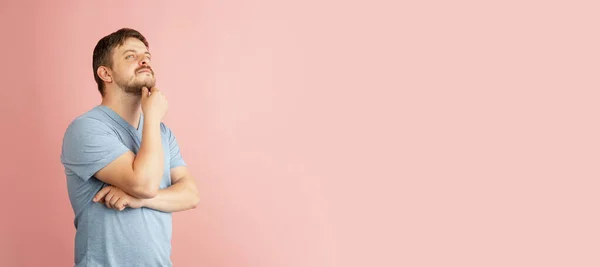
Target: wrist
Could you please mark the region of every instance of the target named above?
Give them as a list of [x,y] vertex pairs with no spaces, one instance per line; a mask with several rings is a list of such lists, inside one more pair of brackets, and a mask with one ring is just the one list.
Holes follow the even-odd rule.
[[145,113],[144,118],[144,124],[155,125],[159,125],[161,122],[161,120],[159,116],[148,114],[147,116]]
[[140,207],[147,207],[149,203],[149,200],[151,199],[140,199]]

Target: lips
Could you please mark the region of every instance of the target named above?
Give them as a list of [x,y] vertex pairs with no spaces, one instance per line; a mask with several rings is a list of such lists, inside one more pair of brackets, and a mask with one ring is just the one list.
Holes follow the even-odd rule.
[[147,73],[151,73],[153,72],[149,69],[143,69],[137,72],[139,73],[137,74],[147,72]]

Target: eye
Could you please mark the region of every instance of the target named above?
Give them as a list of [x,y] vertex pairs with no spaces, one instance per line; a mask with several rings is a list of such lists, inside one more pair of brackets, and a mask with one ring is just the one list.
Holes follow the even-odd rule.
[[134,58],[132,57],[135,55],[130,55],[132,54],[128,55],[127,54],[126,59]]

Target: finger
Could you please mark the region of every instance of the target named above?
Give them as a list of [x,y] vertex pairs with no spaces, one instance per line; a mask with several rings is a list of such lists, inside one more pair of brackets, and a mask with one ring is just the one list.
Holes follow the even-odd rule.
[[142,96],[143,98],[147,98],[149,96],[149,92],[148,88],[144,86],[142,89]]
[[111,193],[107,194],[107,195],[104,200],[105,202],[105,204],[107,208],[111,208],[110,203],[110,202],[114,195]]
[[120,198],[122,199],[118,199],[120,200],[116,202],[113,207],[117,210],[120,211],[123,205],[122,202],[123,202],[123,198]]
[[94,202],[99,202],[97,201],[102,200],[107,193],[110,192],[111,188],[112,187],[109,186],[102,188],[95,196],[93,199]]
[[116,202],[122,198],[117,197],[113,197],[110,201],[110,204],[111,208],[115,208],[115,204],[118,203]]
[[118,211],[122,211],[125,207],[127,203],[127,199],[126,198],[122,198],[120,199],[115,203],[114,208],[118,210]]

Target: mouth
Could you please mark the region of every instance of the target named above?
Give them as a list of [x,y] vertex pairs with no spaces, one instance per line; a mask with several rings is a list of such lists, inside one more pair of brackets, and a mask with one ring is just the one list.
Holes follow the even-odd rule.
[[137,72],[139,74],[144,73],[148,73],[152,74],[152,71],[149,69],[143,69]]

